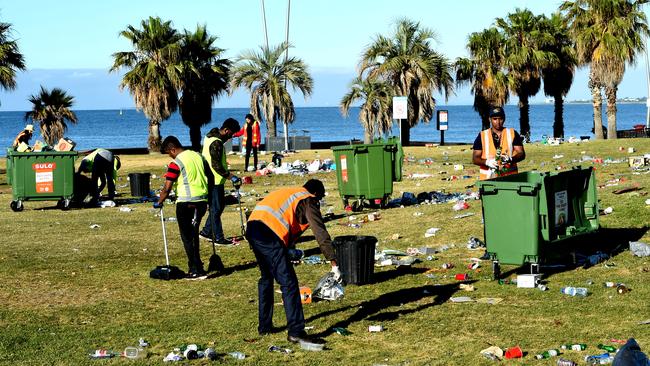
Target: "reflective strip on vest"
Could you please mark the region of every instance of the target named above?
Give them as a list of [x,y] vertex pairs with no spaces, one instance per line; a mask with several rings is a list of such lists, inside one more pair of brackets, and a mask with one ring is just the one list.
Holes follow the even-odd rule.
[[305,189],[301,188],[287,188],[274,192],[257,205],[253,211],[249,219],[251,221],[261,221],[271,229],[286,245],[290,245],[290,238],[298,236],[308,228],[308,224],[303,225],[299,223],[295,217],[295,209],[298,203],[302,200],[314,196]]
[[[218,140],[221,142],[223,147],[223,141],[216,137],[209,137],[207,135],[204,139],[202,154],[205,160],[207,161],[214,178],[214,185],[223,185],[226,179],[215,171],[212,164],[212,157],[210,153],[210,146],[214,141]],[[223,151],[221,155],[221,163],[222,167],[227,168],[227,165],[225,151]]]
[[[481,159],[492,159],[496,157],[496,148],[494,145],[494,141],[491,134],[491,129],[488,129],[481,131],[482,150]],[[513,144],[515,133],[513,128],[505,128],[502,133],[501,144],[501,148],[502,152],[506,152],[511,158],[513,154]],[[485,165],[480,165],[480,175],[479,179],[482,180],[490,179],[496,177],[495,172]],[[509,175],[518,173],[517,166],[514,162],[513,164],[514,170],[510,171],[502,175]],[[503,134],[505,134],[505,138],[503,138]]]
[[[174,159],[175,163],[179,166],[182,185],[178,185],[178,179],[176,182],[177,187],[176,190],[178,202],[195,202],[206,201],[208,197],[207,190],[207,179],[203,170],[201,161],[200,171],[196,172],[195,182],[190,182],[190,176],[187,165],[181,160],[188,159],[188,164],[193,163],[193,166],[189,169],[197,169],[198,162],[196,160],[198,155],[199,160],[202,156],[196,153],[197,156],[193,156],[192,151],[185,150]],[[194,195],[193,196],[192,189],[194,183],[198,194]]]

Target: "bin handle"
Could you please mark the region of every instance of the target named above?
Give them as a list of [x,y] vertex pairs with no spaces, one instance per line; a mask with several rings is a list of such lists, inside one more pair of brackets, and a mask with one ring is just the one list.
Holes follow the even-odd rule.
[[535,196],[537,192],[537,187],[535,186],[519,186],[517,190],[517,193],[522,196]]
[[368,148],[366,147],[358,147],[354,149],[354,153],[356,154],[357,153],[366,153],[368,152]]
[[479,191],[482,196],[485,195],[494,195],[498,193],[498,189],[495,185],[487,184],[483,184],[479,189]]

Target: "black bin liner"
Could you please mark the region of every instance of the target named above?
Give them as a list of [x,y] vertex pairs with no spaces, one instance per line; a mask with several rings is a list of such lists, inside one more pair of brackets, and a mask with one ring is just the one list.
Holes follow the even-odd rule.
[[127,176],[129,177],[131,195],[135,197],[146,197],[150,196],[150,173],[131,173]]
[[360,285],[370,283],[374,272],[374,257],[377,238],[370,236],[340,236],[335,238],[332,243],[335,249],[337,259],[337,263],[341,271],[343,279],[346,284],[353,284]]

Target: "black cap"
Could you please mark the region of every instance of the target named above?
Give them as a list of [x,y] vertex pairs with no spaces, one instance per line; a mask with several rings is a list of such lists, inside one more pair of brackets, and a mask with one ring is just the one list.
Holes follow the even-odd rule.
[[502,107],[493,107],[490,109],[489,116],[490,118],[494,117],[498,117],[505,118],[505,113]]

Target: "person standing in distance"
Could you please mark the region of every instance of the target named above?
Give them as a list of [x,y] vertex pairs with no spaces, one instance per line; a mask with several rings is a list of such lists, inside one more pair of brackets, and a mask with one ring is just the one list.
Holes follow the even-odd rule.
[[165,182],[158,201],[153,204],[153,208],[161,208],[172,189],[176,192],[176,216],[181,237],[188,260],[188,278],[197,278],[206,275],[200,256],[199,243],[199,229],[201,220],[207,210],[208,186],[207,164],[200,153],[190,150],[185,150],[175,136],[168,136],[163,140],[161,150],[170,156],[173,160],[168,166],[165,176]]
[[489,116],[491,127],[480,132],[474,142],[473,147],[472,163],[480,167],[480,180],[484,180],[518,173],[517,163],[524,160],[526,155],[524,150],[522,136],[512,128],[504,128],[505,120],[505,113],[502,107],[494,107],[490,109]]
[[240,147],[245,149],[245,166],[244,171],[248,171],[249,163],[249,158],[252,151],[253,157],[253,171],[257,170],[258,164],[258,149],[261,143],[260,126],[259,121],[258,123],[250,113],[245,116],[245,123],[242,129],[233,135],[233,137],[238,137],[242,135]]
[[203,228],[200,232],[200,237],[212,241],[217,245],[233,245],[233,241],[225,238],[222,226],[221,216],[225,207],[225,192],[224,183],[228,178],[236,186],[241,185],[241,179],[229,172],[224,145],[227,141],[232,138],[233,134],[240,130],[240,126],[238,121],[232,118],[228,118],[223,123],[221,128],[214,128],[210,130],[204,139],[202,153],[203,156],[208,163],[215,182],[210,186],[209,211],[208,216]]
[[333,276],[337,282],[341,278],[330,236],[325,227],[320,211],[319,203],[325,194],[325,188],[321,180],[311,179],[301,187],[286,187],[270,193],[254,208],[247,225],[246,237],[256,257],[261,274],[258,284],[259,308],[258,334],[262,335],[271,333],[274,302],[273,279],[280,284],[285,312],[287,320],[288,340],[294,343],[302,341],[320,342],[309,338],[304,331],[305,321],[300,297],[297,277],[288,254],[288,249],[294,247],[297,239],[310,226],[322,252],[331,263]]

